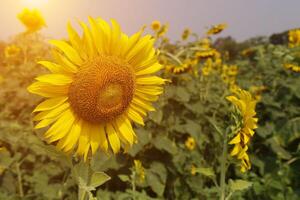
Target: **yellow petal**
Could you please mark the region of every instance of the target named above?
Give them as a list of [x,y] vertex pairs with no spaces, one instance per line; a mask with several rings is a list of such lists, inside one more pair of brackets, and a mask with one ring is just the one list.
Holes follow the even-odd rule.
[[81,133],[82,125],[82,121],[80,120],[75,120],[71,129],[67,136],[64,139],[64,145],[61,147],[67,152],[74,148],[76,145],[79,139],[79,137]]
[[99,137],[100,148],[105,152],[109,151],[108,150],[108,141],[107,141],[105,129],[103,125],[102,124],[99,128],[99,134],[98,132],[100,139]]
[[102,33],[103,40],[102,41],[103,48],[103,52],[108,54],[109,56],[110,54],[109,49],[110,51],[111,35],[111,29],[107,22],[100,18],[97,18],[96,21],[97,24]]
[[146,101],[150,101],[154,102],[152,101],[156,101],[158,100],[158,96],[154,95],[147,94],[140,92],[136,90],[135,95],[140,98]]
[[85,23],[81,22],[79,22],[81,26],[83,29],[83,44],[85,44],[84,48],[87,53],[88,53],[88,57],[90,58],[94,58],[96,54],[94,46],[94,41],[93,43],[92,35],[89,29]]
[[111,124],[107,124],[106,127],[106,131],[109,142],[112,149],[115,154],[119,152],[120,148],[120,141],[118,136],[114,128]]
[[241,142],[241,140],[240,133],[239,133],[228,143],[231,144],[237,144]]
[[163,88],[159,86],[147,86],[143,85],[145,86],[138,86],[136,87],[136,91],[138,91],[138,92],[150,95],[158,95],[163,93]]
[[88,153],[86,153],[88,150],[90,146],[89,143],[89,137],[88,133],[90,130],[90,124],[88,122],[84,122],[83,120],[82,124],[81,131],[78,141],[78,145],[76,153],[80,156],[84,156]]
[[132,102],[129,106],[129,109],[132,109],[138,113],[143,116],[146,116],[147,115],[146,111],[142,108],[138,106],[133,103]]
[[95,20],[91,17],[89,17],[89,21],[91,26],[91,33],[93,37],[94,42],[97,49],[98,54],[102,53],[104,52],[103,41],[105,38],[105,37],[102,32]]
[[49,43],[55,46],[65,54],[67,58],[75,64],[79,66],[80,66],[84,63],[83,62],[77,51],[71,46],[66,42],[65,41],[57,40],[51,40]]
[[137,97],[134,97],[132,100],[133,103],[138,106],[148,111],[155,111],[155,109],[156,108],[152,107],[152,105],[147,102],[142,100]]
[[72,26],[70,22],[68,22],[67,28],[69,39],[71,44],[75,50],[79,51],[81,47],[81,41],[80,37],[77,33]]
[[46,68],[51,72],[55,74],[59,74],[74,73],[74,71],[69,69],[70,68],[64,67],[62,66],[52,62],[46,61],[39,61],[38,64],[42,65]]
[[67,101],[66,103],[64,103],[55,108],[51,110],[45,111],[43,111],[37,114],[33,119],[35,121],[37,121],[49,118],[53,118],[57,116],[63,112],[67,109],[68,109],[70,105],[69,104]]
[[238,154],[241,150],[241,146],[239,144],[235,144],[235,145],[230,154],[232,156],[234,156]]
[[135,135],[129,120],[126,118],[122,116],[116,119],[116,125],[119,131],[120,135],[122,135],[123,138],[131,145],[133,144],[134,140],[134,135]]
[[117,55],[121,47],[120,48],[119,41],[121,37],[121,29],[119,24],[113,19],[111,19],[112,26],[111,35],[110,53],[111,54]]
[[59,52],[55,50],[52,50],[52,55],[58,63],[62,66],[63,66],[64,69],[73,73],[79,72],[78,71],[78,67],[74,64],[67,58]]
[[125,58],[126,56],[136,44],[139,40],[143,31],[144,30],[142,30],[129,37],[126,47],[127,48],[122,49],[123,52],[122,52],[121,56]]
[[30,92],[34,94],[40,95],[40,96],[52,98],[53,97],[59,97],[66,96],[68,92],[69,85],[60,86],[56,86],[48,83],[36,82],[32,84],[26,89]]
[[43,128],[48,126],[57,120],[61,115],[58,115],[57,117],[45,119],[41,120],[38,124],[36,124],[34,128],[37,129]]
[[35,79],[43,83],[48,83],[54,85],[67,85],[73,82],[73,78],[69,76],[61,74],[45,74],[47,75],[42,75],[36,78]]
[[47,110],[51,110],[55,108],[65,102],[68,98],[69,97],[58,97],[56,98],[51,98],[46,100],[41,103],[35,108],[33,112],[43,111]]
[[162,69],[163,67],[161,64],[157,63],[151,66],[141,70],[135,73],[137,76],[151,74],[156,72]]
[[138,84],[145,85],[161,85],[165,83],[166,81],[166,80],[161,78],[157,76],[151,76],[147,77],[141,77],[136,79],[136,83]]
[[75,118],[73,114],[70,109],[67,109],[62,115],[48,130],[44,135],[48,140],[50,143],[58,140],[64,137],[70,130],[75,120]]
[[144,126],[144,122],[142,117],[141,117],[139,113],[138,113],[132,109],[129,108],[127,114],[130,119],[139,124],[143,126]]
[[100,126],[102,125],[98,124],[91,124],[90,135],[90,144],[93,156],[95,154],[99,147],[101,141],[101,137],[99,133],[100,133]]

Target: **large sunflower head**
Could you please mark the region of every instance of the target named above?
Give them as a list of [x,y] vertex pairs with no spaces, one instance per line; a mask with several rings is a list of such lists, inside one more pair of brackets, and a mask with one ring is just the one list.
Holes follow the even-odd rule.
[[119,24],[111,19],[111,26],[105,21],[101,19],[88,18],[90,26],[84,23],[80,23],[83,29],[83,37],[79,36],[70,24],[68,25],[69,41],[54,40],[50,42],[56,47],[53,52],[55,62],[44,61],[38,62],[52,73],[36,77],[37,82],[28,87],[29,92],[48,98],[36,107],[34,111],[39,113],[33,118],[37,123],[35,128],[40,128],[51,126],[44,135],[48,142],[56,142],[58,147],[67,152],[74,151],[86,159],[89,153],[94,154],[99,148],[105,152],[117,153],[122,147],[126,150],[137,140],[130,121],[145,125],[143,119],[148,111],[154,111],[152,104],[163,91],[162,86],[165,80],[153,74],[162,68],[157,59],[157,52],[153,46],[154,40],[150,35],[142,36],[142,30],[129,37],[121,31]]

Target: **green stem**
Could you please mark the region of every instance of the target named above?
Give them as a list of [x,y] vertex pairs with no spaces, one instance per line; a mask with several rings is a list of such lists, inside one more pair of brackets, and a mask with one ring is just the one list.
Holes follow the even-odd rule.
[[16,168],[18,183],[19,190],[19,194],[21,198],[24,197],[23,187],[22,182],[22,176],[20,168],[20,163],[16,163]]
[[133,199],[136,200],[136,193],[135,195],[136,191],[136,184],[135,186],[136,173],[137,172],[133,171],[131,181],[132,188],[133,194]]
[[233,193],[234,192],[230,192],[229,194],[225,199],[225,200],[229,200],[231,197]]
[[165,51],[161,51],[161,53],[166,55],[175,61],[180,65],[182,65],[182,63],[179,58],[174,55],[170,53]]
[[[78,196],[79,198],[77,199],[82,200],[86,200],[88,197],[88,193],[86,189],[84,188],[80,188],[79,184],[78,186]],[[89,184],[91,180],[92,172],[90,163],[90,159],[88,162],[89,163],[84,163],[88,165],[87,169],[88,173],[88,178],[87,183]]]
[[225,131],[223,142],[223,146],[221,162],[221,168],[220,185],[220,200],[225,200],[226,192],[226,184],[225,180],[226,174],[226,167],[227,151],[227,131]]

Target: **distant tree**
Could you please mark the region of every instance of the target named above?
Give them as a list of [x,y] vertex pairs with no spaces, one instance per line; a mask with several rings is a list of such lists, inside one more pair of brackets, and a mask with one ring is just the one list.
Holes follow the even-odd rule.
[[225,37],[216,39],[214,43],[214,47],[223,53],[228,52],[229,56],[230,59],[235,58],[238,54],[239,53],[238,44],[235,39],[230,36]]
[[284,45],[282,44],[287,44],[288,42],[288,31],[285,31],[281,33],[276,33],[271,35],[269,41],[270,39],[270,43],[277,45],[279,44]]

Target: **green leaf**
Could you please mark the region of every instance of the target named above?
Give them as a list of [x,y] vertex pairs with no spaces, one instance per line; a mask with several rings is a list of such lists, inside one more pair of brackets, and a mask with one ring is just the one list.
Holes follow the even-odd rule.
[[213,169],[209,167],[210,168],[196,168],[195,170],[196,172],[208,177],[215,177],[215,173]]
[[178,87],[177,89],[176,87],[176,97],[177,97],[179,101],[184,102],[188,102],[190,98],[190,93],[188,93],[186,89],[182,87]]
[[103,172],[94,172],[91,178],[90,184],[89,185],[90,187],[94,187],[95,188],[100,186],[109,180],[110,180],[110,177],[106,174]]
[[175,143],[170,140],[167,136],[162,135],[158,135],[153,141],[152,143],[153,143],[156,148],[160,150],[164,150],[170,153],[171,154],[176,154],[177,152],[177,148]]
[[158,196],[162,196],[164,192],[166,183],[167,173],[166,169],[163,164],[162,164],[158,162],[155,162],[151,164],[150,169],[146,171],[146,180],[148,184],[151,188]]
[[250,182],[244,180],[239,179],[235,180],[231,180],[229,181],[230,189],[230,190],[234,192],[235,191],[240,191],[245,190],[252,186],[252,184],[254,183]]
[[121,179],[121,181],[125,182],[129,182],[130,180],[129,176],[127,175],[122,174],[117,176]]

